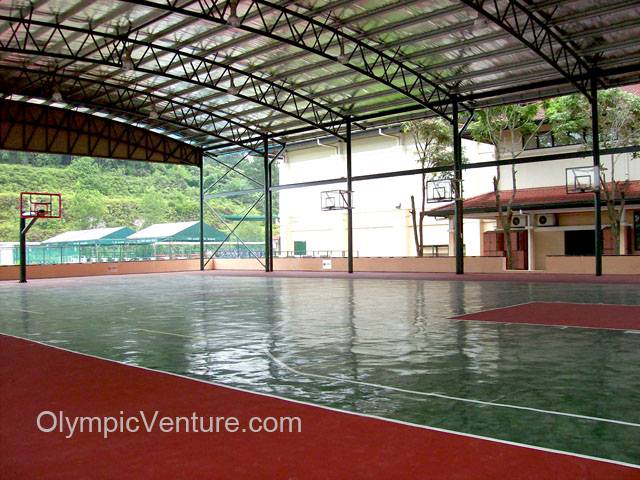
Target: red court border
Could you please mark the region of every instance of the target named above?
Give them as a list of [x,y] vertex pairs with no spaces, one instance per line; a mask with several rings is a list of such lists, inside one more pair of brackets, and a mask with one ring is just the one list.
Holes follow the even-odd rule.
[[[640,466],[512,443],[345,412],[196,380],[89,356],[15,337],[0,335],[1,420],[0,439],[3,449],[0,459],[0,475],[4,478],[93,478],[98,472],[102,477],[135,478],[416,478],[427,476],[432,479],[475,478],[631,479],[640,477]],[[104,441],[99,435],[88,434],[66,441],[62,435],[44,434],[35,428],[35,416],[42,410],[64,410],[67,415],[112,415],[128,405],[138,409],[157,409],[168,415],[197,411],[206,415],[299,415],[303,420],[303,434],[121,434]]]
[[473,321],[483,321],[495,323],[538,325],[562,327],[571,327],[614,330],[640,330],[640,305],[597,304],[565,302],[549,302],[535,301],[522,304],[498,308],[452,317],[452,320]]

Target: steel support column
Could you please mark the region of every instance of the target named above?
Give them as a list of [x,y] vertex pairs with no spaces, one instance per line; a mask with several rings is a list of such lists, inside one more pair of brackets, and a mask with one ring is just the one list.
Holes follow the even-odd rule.
[[20,283],[26,283],[26,236],[23,232],[25,231],[26,227],[26,223],[25,218],[20,217],[20,222],[20,258]]
[[347,219],[347,241],[348,269],[348,273],[353,273],[353,221],[352,214],[353,210],[352,201],[353,198],[352,193],[352,134],[351,117],[347,117],[346,124],[346,153],[347,175],[347,196],[348,200]]
[[27,225],[25,218],[21,217],[20,220],[20,230],[19,234],[20,246],[20,283],[26,283],[27,279],[26,268],[27,264],[26,241],[26,237],[27,233],[36,221],[38,217],[33,217]]
[[463,230],[463,209],[462,186],[462,147],[460,130],[459,125],[459,112],[457,99],[453,97],[452,125],[453,131],[454,189],[455,198],[454,231],[455,246],[456,266],[456,274],[464,274],[464,253]]
[[263,133],[263,149],[264,171],[264,191],[265,207],[264,211],[265,225],[265,260],[264,264],[266,273],[272,271],[272,263],[271,259],[272,255],[272,230],[271,185],[271,172],[269,158],[269,152],[268,135]]
[[597,78],[594,74],[591,79],[590,87],[591,95],[592,139],[593,164],[596,169],[596,187],[594,195],[594,204],[595,216],[594,220],[595,236],[595,276],[602,276],[602,265],[603,243],[601,211],[602,207],[601,202],[600,165],[599,128],[599,116],[597,85]]
[[199,168],[199,190],[200,200],[199,198],[200,216],[200,270],[203,271],[205,266],[205,262],[204,227],[204,204],[205,200],[204,195],[204,156],[201,150],[199,153],[199,159],[200,163]]

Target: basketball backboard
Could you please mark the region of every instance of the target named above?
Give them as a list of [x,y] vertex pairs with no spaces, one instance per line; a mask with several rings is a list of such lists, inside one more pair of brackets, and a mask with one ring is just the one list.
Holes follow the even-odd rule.
[[599,190],[600,185],[599,168],[595,166],[584,166],[580,167],[566,168],[566,185],[567,193],[579,193],[594,192]]
[[348,190],[334,190],[330,191],[325,191],[321,192],[321,211],[345,210],[352,208],[353,192],[349,192]]
[[456,181],[453,179],[440,179],[436,180],[428,180],[426,183],[427,197],[427,203],[435,203],[446,202],[456,200]]
[[61,218],[62,214],[62,203],[61,194],[57,193],[33,192],[22,192],[20,195],[20,214],[21,218]]

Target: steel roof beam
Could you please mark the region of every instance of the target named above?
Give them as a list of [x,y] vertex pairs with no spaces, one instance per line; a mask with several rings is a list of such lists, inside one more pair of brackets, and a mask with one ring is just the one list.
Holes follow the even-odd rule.
[[[364,34],[358,34],[357,37],[361,40],[390,31],[396,28],[428,19],[432,21],[442,16],[449,15],[463,8],[460,4],[448,7],[397,23],[386,24]],[[291,55],[283,56],[261,64],[249,70],[253,72],[262,71],[267,68],[273,68],[293,60],[297,60],[313,55],[307,50],[302,50]],[[417,0],[408,0],[385,6],[372,12],[366,12],[341,20],[345,26],[352,22],[372,18],[379,14],[379,11],[387,12],[388,10],[400,8],[412,3]],[[318,62],[310,62],[303,67],[274,75],[271,79],[285,79],[299,73],[334,65],[336,63],[334,59],[326,60]],[[252,50],[233,58],[233,62],[236,62],[253,58],[257,55],[272,52],[277,45],[270,44]],[[251,34],[231,40],[217,46],[216,50],[223,50],[238,44],[251,38]],[[438,32],[422,32],[405,40],[409,42],[433,37],[442,34],[443,29],[438,29]],[[387,50],[399,47],[405,44],[404,39],[384,44]],[[345,74],[339,71],[331,78],[337,78]],[[220,97],[219,93],[206,98],[213,99]],[[161,86],[171,86],[170,81]],[[313,15],[317,15],[316,11],[312,11]],[[233,102],[232,105],[238,104],[240,102]],[[300,84],[294,86],[300,89]]]
[[[291,116],[333,135],[338,135],[339,127],[327,131],[323,125],[345,119],[338,112],[292,90],[218,61],[199,57],[195,55],[137,40],[126,39],[117,35],[23,18],[0,16],[0,20],[12,22],[12,35],[8,40],[0,41],[0,50],[16,53],[25,53],[31,55],[43,55],[66,60],[81,61],[123,69],[123,56],[127,48],[131,45],[143,50],[141,57],[153,56],[156,69],[143,68],[132,58],[134,69],[175,79],[210,89],[228,93],[232,86],[222,86],[221,82],[230,78],[235,80],[236,96]],[[49,27],[50,31],[45,42],[38,41],[31,35],[30,28],[34,26]],[[83,34],[78,48],[65,41],[68,33]],[[159,52],[171,53],[171,61],[167,64],[163,64],[156,59]],[[52,51],[53,40],[65,46],[63,51]],[[94,53],[92,58],[85,57],[83,53],[89,47]],[[171,74],[172,70],[178,70],[182,75]]]
[[510,34],[538,55],[559,72],[581,92],[588,97],[590,96],[588,80],[582,80],[592,70],[592,66],[563,38],[554,30],[552,18],[531,12],[528,6],[517,0],[509,0],[504,2],[481,0],[459,0]]
[[[233,27],[298,47],[342,64],[347,68],[375,79],[381,83],[400,92],[419,103],[426,106],[432,104],[448,104],[451,100],[448,92],[435,81],[427,77],[414,68],[403,63],[391,56],[328,24],[328,21],[322,22],[268,1],[264,0],[251,0],[242,3],[243,12],[237,12]],[[179,8],[166,3],[159,3],[147,0],[122,0],[127,2],[152,8],[162,9],[182,15],[198,18],[220,24],[228,24],[232,12],[230,0],[217,3],[213,0],[201,0],[195,6],[199,9]],[[436,107],[434,111],[449,120],[445,108]],[[260,22],[247,22],[246,18],[257,13],[259,17]],[[267,15],[272,9],[277,15]]]
[[[456,74],[448,77],[441,77],[443,84],[450,85],[464,80],[481,78],[481,77],[507,71],[513,71],[514,68],[522,69],[548,64],[536,55],[536,59],[525,62],[510,63],[490,70],[478,70]],[[458,64],[463,64],[486,58],[495,58],[499,56],[511,55],[531,51],[525,46],[518,44],[513,47],[490,51],[432,65],[432,69],[439,70],[446,69]],[[322,96],[351,91],[355,88],[365,88],[376,83],[370,80],[364,81],[341,86],[320,92],[316,95]],[[460,42],[421,51],[411,55],[410,60],[418,57],[429,56],[439,52],[451,51],[457,49],[462,42]],[[619,26],[626,27],[632,26],[629,20],[621,23],[599,28],[598,32],[605,33],[618,30]],[[319,82],[328,83],[336,75],[327,75],[302,84],[301,86],[306,87]],[[380,93],[376,92],[357,97],[358,101],[379,97]],[[600,46],[585,50],[595,54],[605,47]],[[476,39],[483,41],[493,38],[495,34],[490,34]],[[258,113],[263,109],[259,108],[244,111],[246,113]],[[570,38],[577,39],[584,35],[573,34]],[[624,45],[614,44],[615,49]],[[496,38],[506,35],[498,33]],[[274,119],[283,118],[279,114]],[[466,91],[464,87],[459,91]],[[305,69],[313,67],[302,67]],[[476,45],[471,42],[471,46]],[[471,87],[476,88],[476,84]],[[357,116],[357,112],[352,113]]]
[[[199,52],[198,55],[204,56],[214,54],[251,39],[252,35],[248,34],[228,41],[222,44],[218,45],[213,49]],[[176,49],[187,45],[192,45],[196,42],[213,36],[229,27],[226,25],[210,31],[208,30],[185,40],[176,45]],[[175,30],[177,24],[187,26],[199,20],[197,18],[187,17],[183,21],[171,26],[166,29],[151,36],[154,39],[161,38]],[[333,9],[345,4],[350,4],[353,0],[340,0],[340,1],[328,4],[310,12],[310,15],[316,16],[327,10]],[[264,51],[271,51],[275,45],[268,45],[252,51],[250,56],[242,55],[229,59],[231,63],[235,63],[241,60],[247,59]],[[290,59],[297,58],[310,54],[307,50],[286,57]],[[173,85],[175,82],[170,80],[160,85],[160,88]],[[247,71],[253,72],[260,71],[259,69],[248,69]],[[150,76],[145,75],[140,80],[144,80]],[[258,15],[253,15],[247,19],[252,19]],[[278,76],[272,78],[274,81]],[[218,94],[211,97],[218,97]]]
[[[144,118],[146,123],[156,124],[160,122],[207,135],[257,152],[261,152],[261,143],[252,141],[252,137],[259,136],[261,132],[240,123],[207,110],[179,101],[152,93],[144,93],[125,86],[92,79],[82,78],[72,75],[41,71],[36,71],[15,67],[0,67],[0,72],[10,72],[18,75],[7,82],[0,83],[3,93],[25,95],[39,97],[52,91],[54,83],[58,82],[65,103],[71,103],[115,110],[119,114],[130,114],[139,119]],[[149,114],[154,111],[158,116],[157,120],[152,119]],[[161,103],[165,105],[161,108],[155,107]]]

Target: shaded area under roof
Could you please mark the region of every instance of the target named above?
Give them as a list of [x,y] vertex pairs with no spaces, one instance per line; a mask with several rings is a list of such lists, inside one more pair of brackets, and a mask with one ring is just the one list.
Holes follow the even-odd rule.
[[344,132],[346,116],[352,116],[358,128],[371,128],[426,115],[449,115],[454,94],[468,108],[553,96],[585,89],[592,75],[597,75],[600,88],[637,83],[640,77],[640,3],[636,0],[546,0],[481,2],[476,0],[397,0],[285,2],[258,0],[226,1],[205,2],[148,0],[71,0],[63,2],[18,0],[0,3],[0,92],[10,98],[24,101],[39,98],[66,108],[76,108],[118,119],[208,149],[246,148],[260,150],[262,133],[282,142]]

